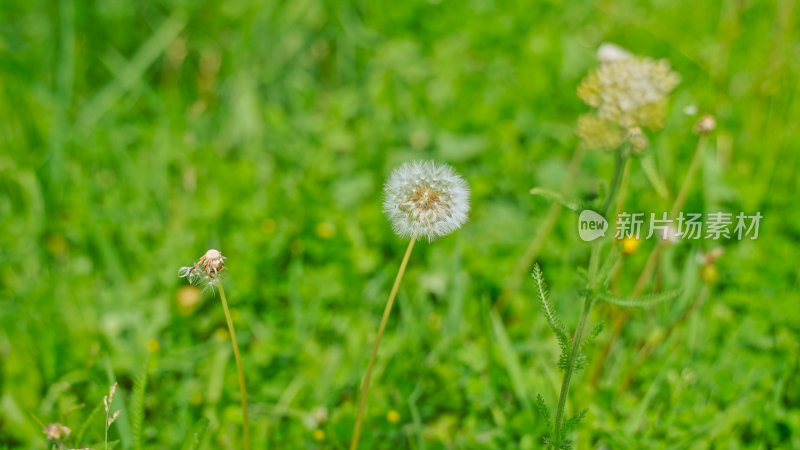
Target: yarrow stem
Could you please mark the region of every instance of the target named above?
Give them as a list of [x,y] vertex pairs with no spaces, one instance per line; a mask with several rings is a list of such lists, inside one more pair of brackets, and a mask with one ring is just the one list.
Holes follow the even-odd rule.
[[350,446],[350,450],[357,450],[369,391],[371,376],[377,356],[379,346],[392,310],[393,304],[406,268],[417,237],[412,237],[410,240],[385,307],[378,331],[362,386],[357,418],[355,424]]
[[594,298],[594,293],[596,278],[596,270],[594,269],[598,264],[601,245],[601,241],[598,240],[593,244],[590,256],[589,266],[590,268],[589,272],[590,276],[579,321],[574,335],[570,345],[570,351],[564,372],[560,394],[554,422],[554,436],[558,444],[560,441],[560,432],[567,398],[572,375],[575,368],[577,356],[578,356],[582,339]]
[[614,205],[614,200],[618,191],[623,171],[627,157],[625,154],[626,150],[625,146],[621,146],[616,153],[616,159],[615,170],[612,183],[610,187],[610,190],[601,210],[601,212],[608,216],[612,212],[612,208]]
[[[572,376],[575,369],[584,333],[596,292],[601,249],[602,249],[602,240],[597,240],[592,245],[588,266],[588,279],[580,318],[570,345],[568,357],[564,371],[559,399],[554,422],[554,438],[557,445],[561,442],[561,430],[565,408]],[[604,203],[602,211],[607,217],[613,212],[622,177],[622,173],[628,158],[624,147],[617,150],[617,157],[615,171],[609,193]]]
[[220,279],[217,283],[219,288],[221,302],[223,307],[232,344],[237,368],[241,399],[241,403],[243,418],[243,443],[246,450],[250,450],[250,435],[248,414],[247,401],[247,394],[244,373],[240,353],[233,322],[229,309],[223,285]]

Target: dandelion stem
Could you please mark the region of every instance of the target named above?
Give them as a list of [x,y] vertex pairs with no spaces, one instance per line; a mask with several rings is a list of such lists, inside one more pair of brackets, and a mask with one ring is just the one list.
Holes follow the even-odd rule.
[[232,344],[238,373],[238,377],[240,390],[243,419],[243,443],[246,450],[250,450],[250,434],[248,414],[247,403],[247,394],[244,373],[242,365],[240,353],[233,322],[229,309],[224,288],[220,279],[218,283],[221,301],[225,315]]
[[377,356],[378,349],[388,321],[393,305],[397,293],[417,237],[412,237],[409,243],[401,264],[385,307],[371,355],[368,367],[363,381],[357,417],[350,446],[350,450],[357,449],[361,431],[369,389],[371,376]]
[[[583,335],[596,292],[600,258],[599,258],[602,247],[602,240],[597,240],[592,245],[588,266],[588,279],[584,301],[579,321],[571,342],[567,361],[563,376],[561,389],[554,424],[554,438],[557,445],[562,441],[561,428],[572,375],[574,371],[582,342]],[[628,157],[624,146],[617,150],[617,156],[615,170],[608,196],[605,201],[601,210],[608,218],[614,211],[616,197],[619,191],[623,173],[627,164]]]

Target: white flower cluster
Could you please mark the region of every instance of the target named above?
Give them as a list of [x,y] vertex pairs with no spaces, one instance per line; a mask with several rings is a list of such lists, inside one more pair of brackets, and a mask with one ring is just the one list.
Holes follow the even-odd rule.
[[655,128],[661,128],[668,94],[679,84],[680,77],[672,70],[668,61],[663,59],[657,60],[631,55],[622,49],[615,49],[613,56],[609,56],[610,50],[601,46],[600,58],[603,64],[587,76],[578,87],[578,96],[590,106],[597,109],[597,114],[600,118],[614,122],[625,128],[640,126]]
[[461,227],[468,219],[470,192],[467,182],[449,166],[428,161],[417,161],[403,164],[392,172],[385,186],[384,211],[392,223],[394,231],[400,236],[406,238],[426,236],[429,241],[448,234]]

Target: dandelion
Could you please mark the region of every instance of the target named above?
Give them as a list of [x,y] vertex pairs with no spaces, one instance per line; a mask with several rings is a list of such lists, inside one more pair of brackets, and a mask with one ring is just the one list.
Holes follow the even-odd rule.
[[616,57],[610,58],[582,81],[577,90],[578,97],[590,106],[597,109],[597,113],[600,118],[612,121],[625,128],[639,126],[658,129],[663,127],[667,97],[679,82],[679,76],[671,70],[669,62],[665,60],[657,60],[632,55],[622,58]]
[[418,161],[403,164],[392,172],[385,186],[383,209],[391,222],[395,233],[401,237],[410,239],[384,310],[365,376],[362,385],[357,417],[350,446],[350,450],[356,450],[358,444],[368,396],[371,376],[377,356],[378,349],[390,315],[394,301],[416,240],[421,237],[426,237],[430,241],[448,234],[461,227],[468,219],[470,192],[467,182],[449,166],[428,161]]
[[226,271],[224,261],[227,259],[218,250],[210,249],[192,266],[187,266],[179,268],[179,276],[187,278],[190,284],[204,287],[204,289],[213,289],[219,282],[219,277]]
[[247,394],[241,357],[233,323],[224,289],[221,280],[221,275],[226,272],[225,262],[227,258],[223,256],[221,252],[215,249],[210,249],[192,266],[182,267],[179,271],[179,275],[188,279],[191,285],[204,285],[206,289],[218,287],[232,345],[237,368],[243,418],[243,443],[246,450],[250,450],[250,435],[247,404]]
[[704,135],[709,133],[716,128],[716,122],[715,117],[709,114],[704,114],[698,121],[695,125],[693,129],[694,133]]
[[448,234],[459,228],[466,222],[469,209],[470,192],[466,181],[447,165],[438,165],[429,161],[419,161],[404,164],[393,171],[385,187],[384,211],[392,223],[394,231],[401,237],[408,238],[427,237],[429,241]]

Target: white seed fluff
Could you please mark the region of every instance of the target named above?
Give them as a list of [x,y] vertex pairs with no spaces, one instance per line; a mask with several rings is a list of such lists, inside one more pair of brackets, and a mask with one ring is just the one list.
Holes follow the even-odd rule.
[[419,237],[425,236],[429,241],[448,234],[461,227],[467,220],[470,207],[470,191],[467,183],[451,166],[444,164],[437,164],[431,161],[416,161],[403,164],[392,172],[384,188],[384,211],[391,222],[395,233],[404,238]]

